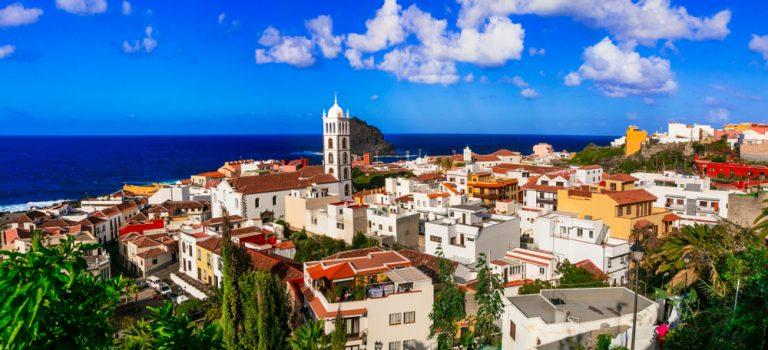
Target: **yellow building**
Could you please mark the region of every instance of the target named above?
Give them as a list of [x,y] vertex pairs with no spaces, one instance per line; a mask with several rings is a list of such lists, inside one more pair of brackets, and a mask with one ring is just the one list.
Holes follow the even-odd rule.
[[648,139],[648,135],[646,131],[640,129],[636,126],[629,126],[626,131],[625,151],[625,155],[632,155],[640,151],[641,147]]
[[480,172],[478,173],[472,173],[468,175],[467,188],[467,192],[470,198],[478,198],[482,199],[484,205],[490,206],[494,206],[498,200],[517,202],[520,190],[517,179],[494,179],[489,172]]
[[197,274],[200,281],[212,286],[218,287],[220,276],[220,270],[221,270],[217,264],[219,264],[221,251],[221,238],[217,236],[211,236],[213,237],[197,243],[197,250],[196,254],[197,264]]
[[123,189],[125,191],[127,191],[139,196],[150,196],[159,190],[163,186],[156,183],[151,185],[134,185],[124,184]]
[[633,239],[633,229],[649,230],[656,235],[665,236],[672,228],[674,217],[668,209],[652,207],[656,197],[643,189],[636,189],[633,184],[634,178],[625,174],[607,176],[603,187],[591,187],[569,188],[558,190],[557,205],[559,211],[576,213],[580,219],[586,217],[596,220],[601,220],[611,228],[611,237],[627,240]]

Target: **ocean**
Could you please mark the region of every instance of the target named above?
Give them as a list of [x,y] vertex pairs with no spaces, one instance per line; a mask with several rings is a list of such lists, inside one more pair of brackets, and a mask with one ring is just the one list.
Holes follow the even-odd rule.
[[[137,184],[174,181],[198,173],[217,169],[224,161],[242,159],[293,159],[307,156],[312,164],[321,164],[321,135],[201,135],[197,136],[0,136],[0,211],[17,211],[58,201],[105,194],[117,190],[125,183]],[[483,154],[504,148],[529,154],[534,144],[541,142],[551,143],[556,150],[578,151],[590,143],[606,146],[614,137],[608,136],[522,135],[424,134],[389,134],[384,137],[395,146],[401,156],[408,150],[413,157],[419,153],[433,155],[460,153],[466,145],[475,152]],[[393,161],[396,157],[385,157],[382,161]]]

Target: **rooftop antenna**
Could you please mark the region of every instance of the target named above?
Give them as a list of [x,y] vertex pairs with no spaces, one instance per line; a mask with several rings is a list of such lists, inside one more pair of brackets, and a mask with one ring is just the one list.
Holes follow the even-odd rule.
[[338,93],[334,92],[334,104],[337,104],[337,94]]

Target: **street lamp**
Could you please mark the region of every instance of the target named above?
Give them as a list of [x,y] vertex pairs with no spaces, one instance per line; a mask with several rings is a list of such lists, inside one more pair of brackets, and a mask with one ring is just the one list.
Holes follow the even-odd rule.
[[382,350],[383,346],[383,343],[381,341],[377,341],[374,343],[375,349],[376,350]]
[[644,256],[645,252],[644,248],[640,242],[637,239],[630,248],[631,254],[633,259],[635,263],[635,274],[634,307],[633,316],[632,337],[631,350],[635,350],[635,342],[637,329],[636,327],[637,315],[638,293],[639,268],[639,264],[642,260]]

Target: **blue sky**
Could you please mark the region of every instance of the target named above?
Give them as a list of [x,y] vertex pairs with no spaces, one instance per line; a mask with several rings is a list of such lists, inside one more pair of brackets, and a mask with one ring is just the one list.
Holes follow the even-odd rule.
[[768,27],[764,25],[768,6],[757,1],[688,1],[568,0],[358,1],[199,1],[182,3],[173,1],[61,0],[0,0],[0,134],[206,134],[319,133],[321,110],[330,106],[335,91],[343,107],[389,133],[521,133],[618,135],[629,123],[657,131],[669,121],[715,123],[768,120]]

